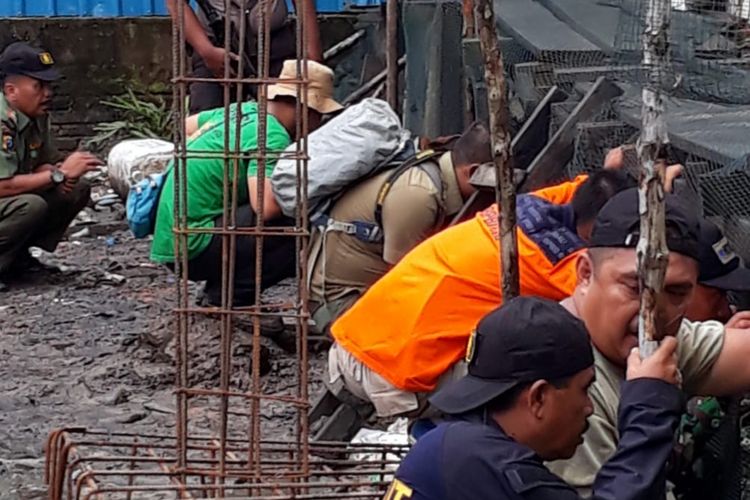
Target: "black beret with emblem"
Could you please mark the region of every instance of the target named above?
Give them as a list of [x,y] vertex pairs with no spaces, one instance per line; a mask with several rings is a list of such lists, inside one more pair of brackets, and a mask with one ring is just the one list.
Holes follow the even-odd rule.
[[17,75],[25,75],[39,80],[48,82],[60,79],[61,75],[54,66],[55,62],[51,54],[43,49],[33,47],[27,43],[23,42],[14,42],[6,47],[0,55],[0,73],[6,76]]

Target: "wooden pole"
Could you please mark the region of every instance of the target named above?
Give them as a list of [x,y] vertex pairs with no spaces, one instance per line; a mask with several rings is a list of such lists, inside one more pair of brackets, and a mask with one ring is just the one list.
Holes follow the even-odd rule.
[[516,236],[516,199],[511,156],[511,141],[508,129],[508,111],[502,55],[497,40],[492,0],[476,0],[477,25],[484,62],[484,75],[488,93],[488,104],[493,155],[496,177],[496,200],[499,211],[500,254],[501,288],[504,302],[519,295],[518,250]]
[[348,37],[327,50],[323,54],[323,61],[327,62],[334,57],[353,46],[362,38],[364,37],[366,33],[364,29],[360,29]]
[[386,85],[387,101],[394,111],[398,114],[398,75],[399,71],[398,66],[398,0],[387,0],[386,9],[386,66],[387,72]]
[[[476,38],[476,29],[474,0],[463,0],[462,6],[463,22],[463,40],[472,39]],[[463,77],[464,107],[464,125],[467,126],[474,121],[474,102],[473,89],[465,71],[462,71]]]
[[639,345],[642,358],[651,355],[658,346],[658,341],[664,333],[658,331],[659,308],[668,259],[665,229],[664,184],[665,163],[658,160],[660,151],[668,141],[666,121],[664,116],[665,106],[662,89],[669,62],[668,32],[671,8],[670,0],[648,0],[645,31],[643,41],[643,62],[649,78],[642,92],[642,124],[640,137],[637,144],[637,150],[641,166],[639,179],[640,237],[637,248],[638,273],[641,296],[639,320]]
[[475,13],[474,11],[475,7],[474,0],[463,0],[462,6],[463,6],[462,12],[464,25],[463,28],[463,34],[464,38],[472,38],[476,37],[476,32]]

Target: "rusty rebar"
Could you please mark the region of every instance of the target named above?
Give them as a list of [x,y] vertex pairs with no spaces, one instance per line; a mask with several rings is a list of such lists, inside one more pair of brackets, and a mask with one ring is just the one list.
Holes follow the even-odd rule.
[[[215,437],[207,436],[190,437],[187,450],[191,450],[188,467],[178,472],[171,464],[176,463],[177,441],[175,436],[126,433],[109,433],[105,431],[63,430],[51,432],[48,442],[50,473],[48,479],[60,482],[68,481],[67,493],[69,499],[92,498],[110,498],[116,493],[140,498],[149,493],[176,493],[184,498],[192,496],[228,495],[234,498],[320,498],[379,498],[387,485],[387,479],[409,447],[405,445],[318,443],[311,446],[311,452],[339,458],[317,458],[306,473],[299,470],[296,452],[300,443],[285,441],[260,441],[264,452],[260,468],[250,471],[241,456],[251,446],[247,440],[229,437],[224,445],[226,470],[222,475],[218,467],[220,442]],[[370,453],[381,457],[363,462],[355,454]],[[236,494],[248,488],[248,480],[254,485],[247,496]],[[61,476],[53,470],[64,471]]]
[[[175,150],[174,185],[174,228],[187,228],[187,145],[185,123],[183,116],[183,109],[186,97],[186,81],[175,81],[173,89],[173,114],[175,118],[174,133]],[[189,299],[187,272],[188,260],[187,243],[188,235],[175,232],[174,245],[177,302],[178,308],[187,308]],[[176,313],[175,383],[177,387],[185,387],[188,379],[188,318],[185,314]],[[176,465],[178,470],[183,470],[187,465],[187,426],[188,404],[186,394],[176,394],[176,416],[175,429],[178,449]],[[185,35],[184,30],[185,2],[177,2],[178,22],[172,23],[173,33],[172,45],[173,61],[173,74],[176,80],[185,74]]]
[[297,94],[297,116],[301,118],[296,122],[296,152],[297,158],[295,164],[298,181],[296,192],[298,203],[295,212],[295,225],[302,230],[300,235],[295,238],[295,249],[297,253],[297,307],[295,311],[295,332],[297,340],[297,361],[298,365],[297,398],[307,404],[297,408],[297,427],[295,431],[296,442],[301,444],[297,451],[300,470],[309,475],[309,454],[308,441],[309,433],[308,410],[309,405],[308,384],[308,368],[307,345],[309,312],[308,307],[309,294],[307,278],[308,272],[309,233],[308,206],[308,145],[309,119],[307,94],[309,78],[307,60],[308,49],[305,23],[302,21],[297,24],[296,40],[297,44],[297,77],[302,83],[296,86]]

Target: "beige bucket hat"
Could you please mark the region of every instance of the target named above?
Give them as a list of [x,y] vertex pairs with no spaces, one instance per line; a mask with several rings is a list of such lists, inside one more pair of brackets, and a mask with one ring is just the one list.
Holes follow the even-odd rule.
[[[333,99],[333,82],[334,72],[328,67],[315,61],[307,60],[307,69],[308,84],[306,94],[308,107],[322,114],[332,113],[343,109],[342,105]],[[268,86],[268,98],[273,99],[279,96],[288,96],[296,98],[298,94],[298,85],[290,83],[278,83]],[[297,60],[285,60],[279,79],[298,79],[297,70]]]

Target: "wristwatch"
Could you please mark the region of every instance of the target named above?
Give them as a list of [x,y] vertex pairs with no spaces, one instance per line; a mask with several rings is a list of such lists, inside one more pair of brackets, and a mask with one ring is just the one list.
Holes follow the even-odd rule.
[[50,171],[51,175],[51,179],[54,185],[56,186],[61,184],[65,182],[66,178],[65,174],[60,170],[56,168]]

